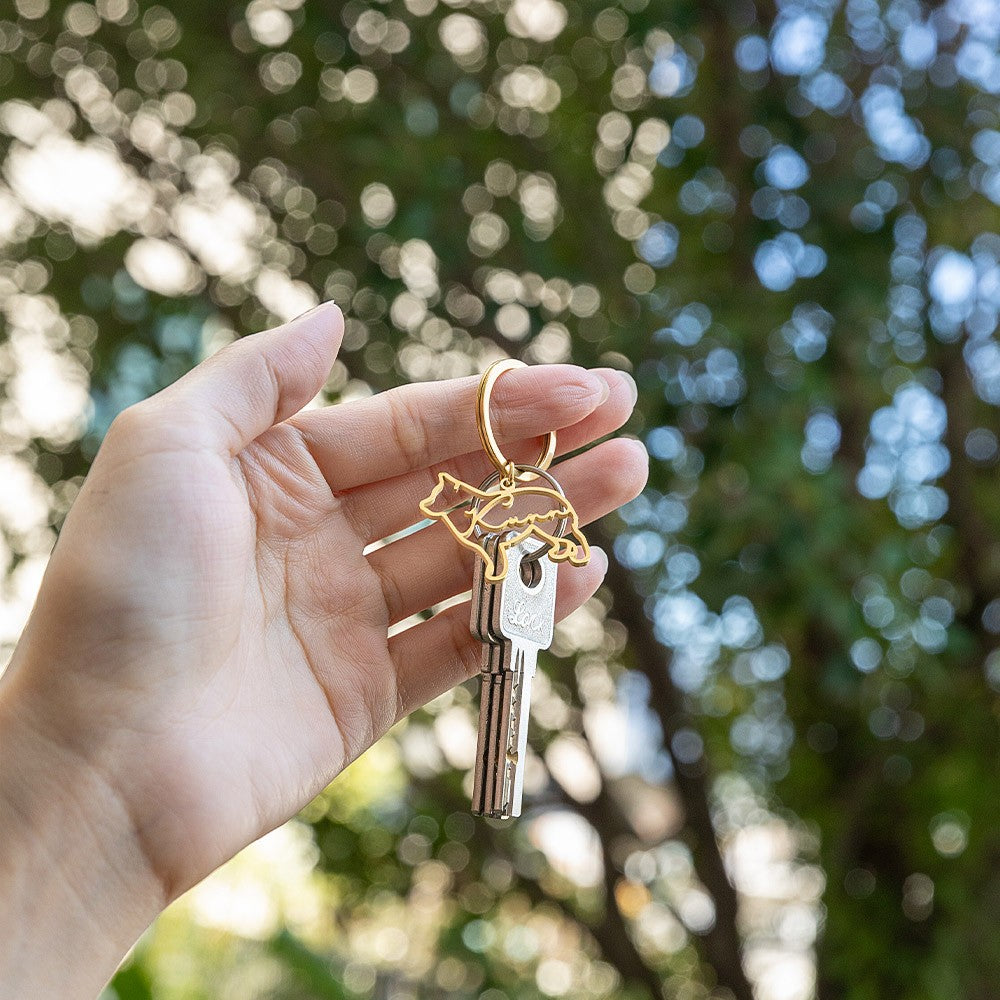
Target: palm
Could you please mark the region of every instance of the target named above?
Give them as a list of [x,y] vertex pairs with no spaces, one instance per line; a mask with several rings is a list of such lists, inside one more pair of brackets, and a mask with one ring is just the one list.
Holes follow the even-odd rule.
[[[468,417],[476,380],[416,386],[344,407],[294,414],[315,391],[332,359],[328,342],[308,367],[288,354],[294,324],[238,344],[139,408],[110,433],[64,526],[25,636],[26,674],[52,686],[64,718],[79,718],[79,727],[61,725],[58,737],[101,761],[128,759],[128,774],[110,774],[131,815],[142,815],[146,854],[171,899],[245,845],[293,814],[402,715],[469,675],[477,660],[464,603],[389,638],[388,626],[468,589],[471,560],[438,525],[365,554],[366,546],[414,522],[419,500],[441,467],[474,482],[486,472]],[[562,451],[576,449],[620,425],[633,401],[624,382],[598,400],[593,378],[581,389],[579,369],[553,369],[524,375],[520,399],[513,393],[504,427],[515,440],[559,427]],[[636,495],[646,477],[640,448],[613,440],[559,466],[561,481],[585,523]],[[556,614],[564,614],[594,592],[602,571],[593,566],[564,575]],[[111,746],[92,747],[95,732],[114,734]],[[306,331],[329,342],[329,327]]]
[[[217,606],[214,634],[220,636],[228,623],[235,650],[234,661],[222,671],[228,691],[220,691],[219,722],[246,752],[218,777],[252,791],[256,782],[285,793],[269,799],[270,813],[261,818],[277,823],[328,783],[335,774],[395,721],[397,681],[386,635],[391,616],[380,580],[363,554],[366,541],[352,527],[297,431],[288,425],[273,428],[243,451],[232,467],[215,479],[220,510],[239,510],[239,528],[227,539],[223,524],[205,525],[220,541],[215,566],[226,566],[225,550],[231,545],[236,561],[244,570],[239,583]],[[261,753],[260,733],[268,732],[295,754]],[[203,614],[203,594],[191,611]]]
[[[134,508],[119,519],[128,524],[153,509],[163,537],[153,563],[140,567],[143,575],[174,584],[136,592],[149,597],[128,609],[136,621],[159,621],[154,688],[148,687],[150,652],[142,629],[126,630],[138,648],[118,650],[117,667],[132,666],[127,689],[141,692],[140,714],[156,703],[156,730],[148,729],[142,766],[154,788],[174,788],[188,810],[172,810],[186,854],[202,857],[197,866],[204,873],[218,863],[218,850],[230,855],[259,833],[280,823],[329,782],[339,769],[392,723],[396,707],[394,671],[387,640],[389,613],[380,581],[362,554],[365,543],[352,529],[296,430],[284,424],[270,429],[231,461],[203,452],[152,453],[133,463],[117,484],[118,495],[131,498]],[[200,844],[207,829],[211,843]]]

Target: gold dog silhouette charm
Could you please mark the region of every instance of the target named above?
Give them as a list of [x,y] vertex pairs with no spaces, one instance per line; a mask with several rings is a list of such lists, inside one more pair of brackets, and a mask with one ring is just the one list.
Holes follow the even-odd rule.
[[[507,552],[526,538],[534,537],[546,544],[548,557],[555,562],[566,561],[576,566],[586,565],[590,557],[590,547],[580,528],[577,513],[564,495],[559,491],[538,485],[501,485],[497,492],[488,492],[476,488],[443,471],[430,495],[420,502],[419,509],[426,517],[443,522],[460,544],[476,553],[483,559],[486,568],[485,579],[491,583],[500,582],[506,576],[508,565]],[[551,501],[550,509],[540,513],[531,513],[521,516],[512,514],[503,519],[498,516],[504,510],[511,510],[517,497],[542,497]],[[489,533],[501,534],[511,532],[499,542],[495,562],[477,536]],[[568,528],[563,536],[556,535],[561,521],[568,521]]]

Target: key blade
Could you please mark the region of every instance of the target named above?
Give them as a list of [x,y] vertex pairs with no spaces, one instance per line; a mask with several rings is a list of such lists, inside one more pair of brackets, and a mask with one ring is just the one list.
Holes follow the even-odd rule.
[[507,759],[510,769],[507,801],[509,816],[520,817],[522,806],[525,767],[527,760],[527,743],[532,681],[535,669],[536,649],[518,650],[519,658],[514,667],[516,700],[512,697]]
[[509,671],[480,674],[480,723],[471,811],[482,816],[500,817],[503,813],[503,779],[506,769],[505,761],[508,747],[507,730],[511,702],[513,695],[513,674]]

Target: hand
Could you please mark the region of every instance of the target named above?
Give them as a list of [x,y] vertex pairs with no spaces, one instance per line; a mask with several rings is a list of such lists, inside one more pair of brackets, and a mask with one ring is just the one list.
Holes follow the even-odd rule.
[[[467,602],[388,638],[388,626],[469,588],[472,557],[438,524],[364,554],[365,547],[415,522],[419,502],[444,469],[475,485],[491,470],[479,447],[473,414],[477,377],[411,385],[358,402],[300,412],[327,377],[344,329],[340,309],[327,303],[284,326],[236,341],[157,395],[124,411],[113,423],[60,534],[24,635],[0,690],[0,706],[17,717],[22,744],[50,748],[51,760],[82,760],[132,827],[139,851],[167,903],[255,839],[289,818],[401,717],[478,670],[478,646],[469,633]],[[532,460],[543,432],[557,429],[560,452],[574,450],[622,425],[634,404],[634,382],[614,371],[555,365],[512,371],[496,385],[493,422],[515,460]],[[611,440],[558,466],[560,481],[585,524],[635,496],[646,482],[646,452],[635,440]],[[589,566],[560,573],[559,617],[588,599],[603,578],[607,558],[597,549]]]

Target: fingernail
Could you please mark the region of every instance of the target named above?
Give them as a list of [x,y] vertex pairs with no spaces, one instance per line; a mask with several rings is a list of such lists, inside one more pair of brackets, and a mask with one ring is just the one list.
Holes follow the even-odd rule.
[[305,317],[330,304],[335,304],[333,299],[329,299],[320,302],[316,305],[295,317],[294,317],[292,321],[296,321]]
[[605,551],[599,546],[591,546],[591,561],[599,564],[601,568],[601,573],[602,577],[606,575],[609,564],[608,557]]
[[637,387],[634,378],[627,372],[612,368],[600,368],[592,372],[605,380],[611,391],[620,391],[623,386],[627,387],[631,397],[631,406],[635,405],[638,395]]
[[628,385],[631,396],[631,403],[634,407],[638,398],[638,392],[637,383],[630,373],[622,371],[619,371],[619,375],[626,383]]
[[648,450],[644,442],[639,438],[633,435],[625,433],[619,436],[620,439],[626,441],[638,451],[644,455],[648,465],[649,457]]
[[609,397],[611,393],[611,386],[605,378],[593,372],[591,374],[599,384],[600,390],[598,405],[603,404]]

